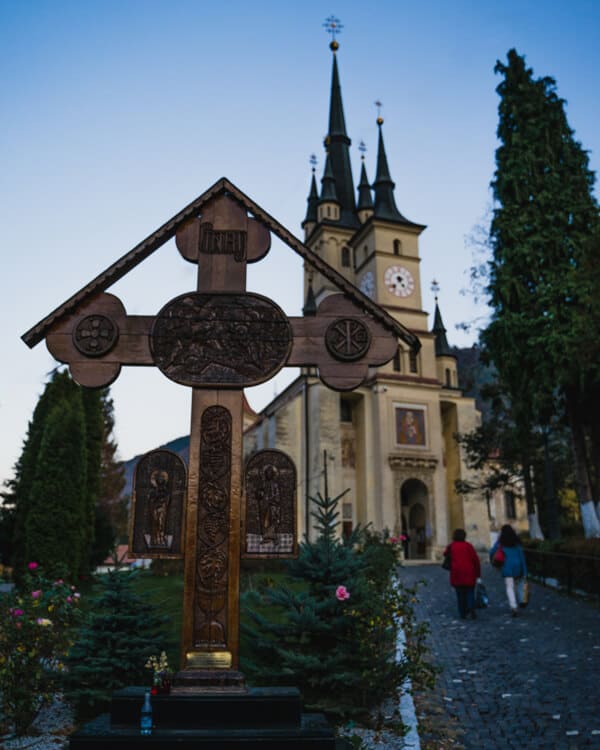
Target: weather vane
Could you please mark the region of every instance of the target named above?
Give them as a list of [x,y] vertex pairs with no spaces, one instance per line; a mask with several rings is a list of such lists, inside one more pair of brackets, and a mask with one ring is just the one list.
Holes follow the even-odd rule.
[[310,155],[309,162],[310,163],[312,168],[312,172],[314,173],[318,162],[316,155],[314,153]]
[[434,294],[436,303],[438,298],[437,296],[439,291],[440,291],[440,287],[438,281],[434,278],[431,283],[431,290]]
[[365,145],[364,141],[361,140],[358,146],[358,149],[361,153],[361,160],[364,160],[367,149],[366,145]]
[[332,40],[330,44],[330,48],[335,52],[339,46],[335,36],[340,34],[343,28],[343,24],[335,16],[331,15],[325,21],[322,25],[327,31],[331,36]]
[[381,116],[381,109],[383,106],[382,102],[380,100],[376,100],[374,103],[377,109],[377,122],[380,126],[383,122],[383,118]]

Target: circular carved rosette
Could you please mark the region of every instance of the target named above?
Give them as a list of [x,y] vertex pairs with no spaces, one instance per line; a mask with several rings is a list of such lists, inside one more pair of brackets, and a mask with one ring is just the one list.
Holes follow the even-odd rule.
[[119,333],[117,325],[112,319],[105,315],[97,314],[93,315],[89,315],[81,319],[73,331],[72,339],[75,346],[80,353],[88,357],[97,357],[105,355],[114,347],[117,342]]
[[218,293],[211,294],[189,293],[173,299],[159,312],[154,323],[150,339],[152,352],[155,363],[167,377],[183,385],[213,387],[246,387],[269,380],[286,362],[292,346],[292,333],[290,324],[282,310],[273,302],[259,295]]
[[370,332],[367,326],[359,320],[352,318],[339,318],[332,322],[325,331],[325,343],[328,351],[335,359],[343,361],[354,361],[362,358],[368,351],[370,344]]

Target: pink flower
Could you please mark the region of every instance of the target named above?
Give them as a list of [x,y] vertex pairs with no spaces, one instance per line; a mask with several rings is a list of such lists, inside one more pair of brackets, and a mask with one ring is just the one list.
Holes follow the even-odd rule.
[[12,610],[12,614],[14,617],[18,617],[23,615],[24,613],[23,609],[15,608],[16,609]]
[[400,541],[404,542],[405,541],[407,540],[407,536],[403,534],[400,537]]
[[390,542],[393,544],[397,544],[399,540],[399,538],[394,536],[395,537],[390,537]]
[[75,592],[73,595],[73,596],[75,599],[79,599],[81,595],[80,594],[79,592]]
[[55,586],[62,585],[64,583],[63,579],[57,579],[54,583]]
[[349,599],[350,595],[345,586],[339,585],[341,586],[338,586],[335,593],[336,597],[339,601],[343,601]]
[[73,599],[71,596],[67,596],[66,598],[66,602],[68,603],[72,603]]
[[42,591],[41,590],[31,591],[31,597],[34,599],[38,599],[41,597],[42,593]]
[[38,562],[30,561],[27,566],[29,570],[32,571],[36,570],[39,566]]

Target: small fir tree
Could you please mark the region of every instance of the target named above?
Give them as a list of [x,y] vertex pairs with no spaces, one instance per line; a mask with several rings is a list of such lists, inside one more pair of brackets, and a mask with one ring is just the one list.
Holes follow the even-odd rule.
[[[339,717],[364,717],[387,696],[395,694],[410,670],[409,659],[395,660],[397,617],[409,612],[408,598],[400,585],[391,580],[397,561],[397,545],[358,528],[347,540],[341,540],[336,532],[338,521],[337,505],[341,496],[330,498],[318,495],[313,501],[318,539],[314,542],[304,541],[300,546],[298,559],[289,563],[288,568],[293,583],[266,587],[262,591],[245,594],[242,602],[252,623],[243,625],[243,668],[250,680],[262,684],[293,684],[300,688],[306,705]],[[265,603],[278,613],[270,620],[259,611]]]
[[81,717],[93,715],[103,710],[108,706],[113,691],[126,686],[145,684],[149,678],[145,665],[150,655],[160,653],[165,647],[165,636],[163,631],[165,619],[157,614],[155,609],[134,592],[132,582],[136,573],[112,571],[97,580],[101,590],[92,603],[88,617],[80,630],[67,660],[68,669],[65,680],[65,692]]

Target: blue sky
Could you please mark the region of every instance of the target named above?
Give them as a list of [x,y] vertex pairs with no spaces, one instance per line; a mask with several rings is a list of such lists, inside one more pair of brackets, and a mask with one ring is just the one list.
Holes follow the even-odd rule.
[[[420,240],[425,308],[431,315],[434,303],[428,286],[435,276],[441,286],[440,303],[451,344],[468,345],[476,339],[476,329],[466,334],[454,326],[486,315],[464,291],[474,251],[466,239],[487,214],[496,143],[497,106],[495,62],[514,46],[538,75],[554,76],[576,136],[589,151],[592,169],[600,167],[600,3],[595,0],[475,2],[338,2],[337,6],[309,0],[301,3],[179,0],[0,1],[0,212],[2,221],[1,328],[4,359],[0,381],[0,480],[10,477],[33,410],[53,362],[43,343],[29,351],[19,336],[222,176],[226,176],[300,237],[310,176],[309,155],[316,152],[321,174],[331,71],[329,40],[321,24],[333,12],[344,24],[338,57],[346,117],[356,177],[360,166],[357,145],[366,142],[368,175],[373,179],[376,144],[375,99],[383,101],[384,135],[399,208],[411,220],[428,225]],[[124,459],[185,433],[189,426],[189,392],[150,368],[127,368],[113,386],[120,453]],[[171,298],[195,286],[194,268],[180,259],[171,243],[113,288],[131,314],[152,314]],[[301,309],[301,265],[291,252],[276,242],[267,260],[254,267],[248,286],[277,300],[290,315]],[[257,410],[290,380],[290,371],[283,370],[274,380],[248,395]]]

